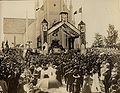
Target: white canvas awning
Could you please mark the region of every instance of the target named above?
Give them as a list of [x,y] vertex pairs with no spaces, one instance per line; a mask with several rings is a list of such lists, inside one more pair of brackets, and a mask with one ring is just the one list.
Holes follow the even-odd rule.
[[[60,22],[58,23],[52,27],[48,30],[48,35],[50,35],[52,33],[57,29],[61,27],[65,28],[62,30],[64,31],[68,34],[76,35],[80,35],[80,30],[78,29],[73,25],[68,22]],[[66,32],[65,30],[66,28]]]

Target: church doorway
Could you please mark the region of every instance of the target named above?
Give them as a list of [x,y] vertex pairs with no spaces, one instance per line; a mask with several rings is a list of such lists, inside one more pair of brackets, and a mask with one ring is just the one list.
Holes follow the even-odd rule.
[[63,51],[65,51],[65,50],[62,45],[59,44],[59,41],[61,40],[55,40],[57,39],[53,40],[52,41],[52,42],[49,48],[49,52],[52,51],[52,53],[59,53]]
[[38,36],[37,39],[37,48],[41,49],[42,48],[41,37],[42,36]]
[[74,42],[75,38],[74,37],[70,37],[68,40],[69,44],[69,50],[74,49]]

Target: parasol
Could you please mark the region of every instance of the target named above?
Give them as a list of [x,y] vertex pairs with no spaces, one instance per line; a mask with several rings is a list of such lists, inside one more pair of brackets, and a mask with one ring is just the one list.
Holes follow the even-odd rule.
[[43,79],[42,79],[38,82],[37,87],[41,89],[45,89],[58,88],[62,85],[60,83],[58,80],[50,78],[45,78]]

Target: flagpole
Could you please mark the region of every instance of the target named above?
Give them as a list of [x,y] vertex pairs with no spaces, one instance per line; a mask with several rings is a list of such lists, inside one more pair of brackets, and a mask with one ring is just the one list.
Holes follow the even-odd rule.
[[14,48],[16,44],[16,36],[14,36]]
[[75,20],[76,22],[75,17],[75,16],[77,13],[77,11],[75,11],[74,14],[74,19],[73,20],[75,25]]
[[81,12],[81,19],[82,21],[82,16],[83,16]]
[[26,29],[25,34],[25,45],[28,39],[27,35],[28,37],[27,32],[28,34],[28,11],[26,9],[26,27],[25,31]]
[[82,6],[81,9],[81,20],[82,22],[83,15],[82,11],[83,13],[82,8]]
[[68,0],[65,0],[65,2],[66,4],[65,4],[67,8],[67,1]]
[[83,4],[82,0],[81,1],[81,7],[79,11],[80,14],[81,12],[81,22],[83,17],[82,11],[83,13],[82,8],[82,4],[83,6],[82,2]]
[[73,18],[73,22],[75,25],[75,14]]

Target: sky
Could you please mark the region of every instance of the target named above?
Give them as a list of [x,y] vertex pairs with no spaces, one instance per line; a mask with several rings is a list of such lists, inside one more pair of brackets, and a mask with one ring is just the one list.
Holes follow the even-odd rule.
[[[105,36],[107,35],[107,33],[108,25],[111,24],[115,26],[115,30],[116,28],[119,32],[120,35],[120,5],[119,7],[120,3],[119,1],[120,1],[120,0],[75,0],[77,2],[73,2],[73,5],[75,5],[74,10],[81,5],[83,7],[83,11],[82,18],[85,23],[86,23],[86,27],[87,41],[90,46],[94,40],[95,33],[99,33]],[[77,15],[76,16],[76,23],[80,22],[78,21],[77,21],[80,17],[81,15],[79,14]],[[81,4],[76,3],[78,2],[81,1]]]
[[[81,6],[83,10],[82,13],[82,19],[86,24],[86,36],[88,44],[88,46],[90,46],[94,40],[95,33],[99,33],[105,36],[107,35],[107,31],[109,24],[111,24],[115,26],[115,29],[119,31],[119,36],[120,34],[120,0],[73,0],[73,12],[77,10],[78,10]],[[11,0],[0,0],[0,2],[2,5],[0,4],[0,16],[9,17],[21,18],[25,18],[26,16],[26,9],[28,12],[28,16],[31,18],[35,18],[34,9],[34,0]],[[76,25],[81,21],[81,14],[77,14],[75,15]],[[40,0],[40,1],[42,5],[42,0]],[[68,1],[70,0],[66,0]],[[2,7],[2,10],[1,8]]]

